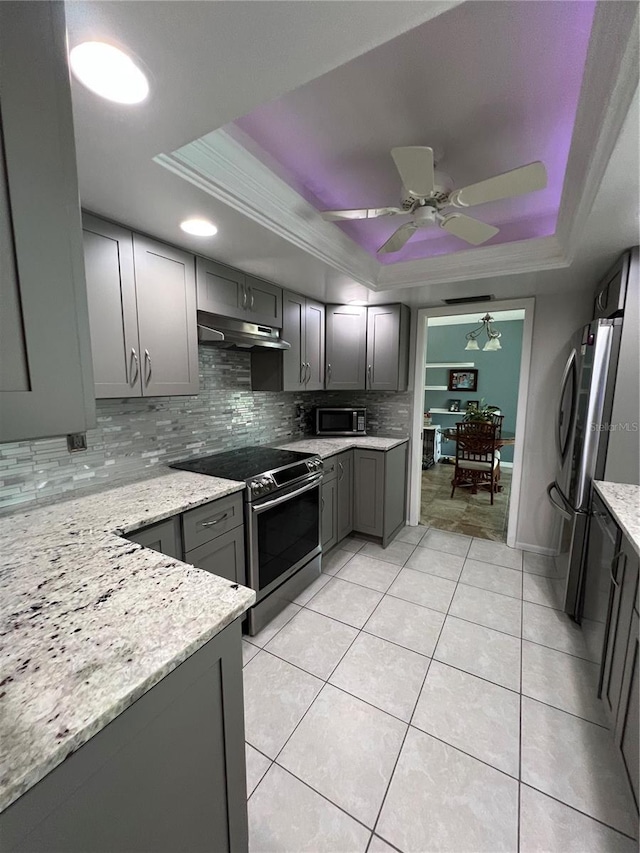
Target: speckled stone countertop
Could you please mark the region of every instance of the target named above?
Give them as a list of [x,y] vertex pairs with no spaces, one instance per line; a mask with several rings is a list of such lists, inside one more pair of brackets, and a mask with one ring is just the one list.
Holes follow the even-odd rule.
[[640,486],[636,485],[613,483],[605,481],[596,481],[594,484],[597,491],[623,531],[632,543],[636,551],[640,556]]
[[255,602],[255,592],[128,541],[119,536],[245,488],[244,483],[166,469],[160,476],[0,518],[0,662],[0,812]]
[[337,437],[333,438],[316,437],[298,440],[287,444],[278,445],[279,448],[301,452],[315,453],[324,459],[343,451],[353,448],[381,450],[385,451],[407,442],[409,438],[392,438],[372,436]]

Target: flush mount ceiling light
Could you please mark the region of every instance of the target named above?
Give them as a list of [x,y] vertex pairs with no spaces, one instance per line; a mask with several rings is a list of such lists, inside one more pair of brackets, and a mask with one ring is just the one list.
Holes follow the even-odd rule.
[[149,93],[149,84],[146,76],[130,57],[117,47],[107,43],[90,41],[76,45],[71,51],[69,57],[71,69],[78,80],[95,94],[120,104],[136,104],[145,100]]
[[479,350],[478,338],[485,332],[488,338],[483,347],[483,351],[496,351],[502,349],[499,340],[501,333],[496,331],[493,327],[493,318],[487,313],[480,321],[480,325],[465,335],[467,342],[464,350]]
[[183,221],[180,225],[180,228],[187,233],[195,236],[206,237],[214,236],[218,230],[216,226],[211,222],[207,220],[199,218],[192,218]]

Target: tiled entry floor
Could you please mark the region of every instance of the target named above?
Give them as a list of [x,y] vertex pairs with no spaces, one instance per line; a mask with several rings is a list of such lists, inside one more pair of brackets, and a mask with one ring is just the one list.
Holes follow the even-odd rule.
[[561,582],[554,576],[554,561],[484,540],[421,527],[405,529],[387,549],[351,537],[325,558],[321,577],[258,636],[243,640],[250,837],[250,853],[274,851],[325,853],[409,853],[499,851],[563,851],[632,853],[637,825],[622,771],[596,697],[598,625],[578,628],[558,610]]

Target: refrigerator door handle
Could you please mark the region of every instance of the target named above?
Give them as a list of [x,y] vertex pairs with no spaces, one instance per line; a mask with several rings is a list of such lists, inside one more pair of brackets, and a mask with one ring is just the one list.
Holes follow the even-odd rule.
[[[554,480],[547,488],[547,494],[551,503],[560,513],[565,519],[570,520],[572,517],[572,509],[562,494],[556,482]],[[559,495],[562,502],[562,504],[556,501],[553,496],[554,490]]]
[[556,443],[560,464],[564,463],[565,458],[569,444],[575,418],[575,401],[571,400],[571,408],[568,414],[570,422],[565,432],[565,441],[563,447],[562,436],[562,430],[563,404],[566,387],[571,376],[573,380],[574,395],[576,388],[576,379],[577,351],[573,349],[568,359],[562,376],[556,423]]

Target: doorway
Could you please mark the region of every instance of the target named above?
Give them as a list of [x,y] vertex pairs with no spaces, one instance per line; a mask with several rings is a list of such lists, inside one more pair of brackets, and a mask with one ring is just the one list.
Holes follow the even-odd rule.
[[[419,310],[417,318],[410,523],[515,545],[521,480],[521,461],[523,453],[534,299],[508,301]],[[474,485],[465,479],[463,484],[457,485],[452,498],[452,483],[456,469],[456,425],[471,419],[474,407],[479,410],[493,407],[499,427],[496,437],[496,458],[489,467],[494,470],[493,481]],[[490,338],[481,318],[488,313],[494,319],[489,331],[501,336],[485,349]],[[425,421],[426,412],[430,414],[430,423]]]

